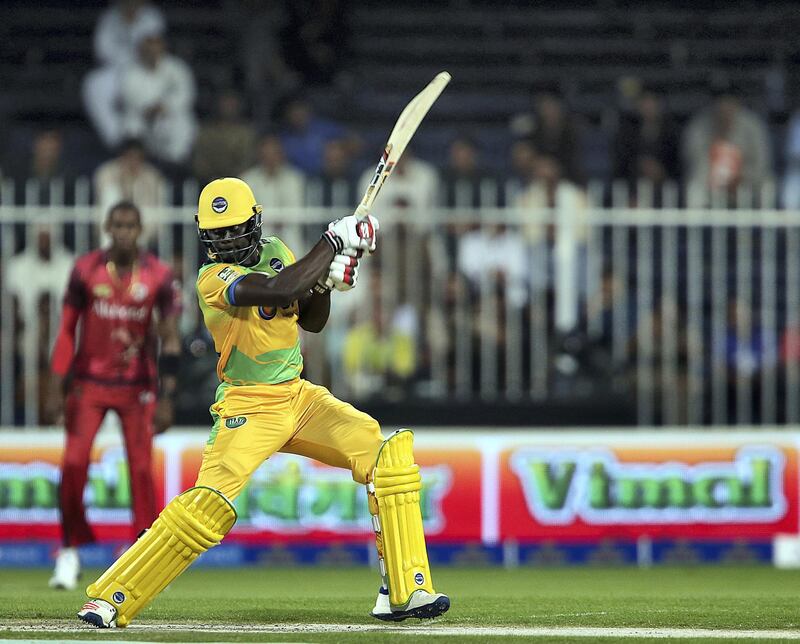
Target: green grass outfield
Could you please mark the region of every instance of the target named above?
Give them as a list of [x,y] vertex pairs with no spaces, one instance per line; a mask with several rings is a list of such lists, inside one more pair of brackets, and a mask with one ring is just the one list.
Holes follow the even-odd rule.
[[[765,566],[718,567],[604,568],[566,568],[505,570],[492,568],[441,568],[433,572],[438,588],[452,596],[451,612],[432,622],[409,621],[388,627],[367,616],[377,589],[376,575],[366,568],[191,570],[174,583],[127,629],[100,631],[82,626],[74,617],[84,598],[83,591],[61,592],[47,589],[48,570],[0,570],[0,641],[10,639],[225,642],[402,642],[407,643],[531,641],[540,642],[645,642],[672,632],[669,642],[763,641],[765,634],[712,640],[709,634],[657,630],[646,636],[632,631],[588,631],[580,637],[564,636],[563,627],[610,628],[764,630],[785,632],[776,641],[800,641],[800,572],[775,570]],[[542,632],[519,631],[525,629],[554,629]],[[323,626],[339,629],[335,632],[323,632]]]

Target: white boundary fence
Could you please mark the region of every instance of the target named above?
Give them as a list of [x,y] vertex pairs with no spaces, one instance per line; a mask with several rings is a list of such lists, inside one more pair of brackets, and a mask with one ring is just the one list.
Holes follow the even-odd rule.
[[[654,197],[640,186],[637,207],[599,207],[600,188],[590,186],[587,205],[538,209],[460,207],[425,211],[382,209],[381,252],[366,260],[359,290],[337,297],[331,328],[320,338],[307,338],[306,360],[311,377],[354,399],[398,385],[396,397],[539,401],[612,392],[632,394],[640,424],[744,424],[800,421],[800,367],[800,212],[748,208],[754,196],[740,190],[735,211],[715,202],[708,208],[678,209],[677,191],[663,190],[659,209],[641,207]],[[0,424],[37,425],[41,406],[41,382],[59,313],[57,302],[46,311],[14,306],[27,286],[7,283],[15,255],[35,250],[39,231],[48,231],[53,245],[77,256],[98,243],[97,225],[103,215],[91,206],[37,206],[32,192],[29,206],[13,206],[6,185],[0,196]],[[172,262],[183,283],[186,307],[182,328],[188,332],[199,325],[193,279],[202,258],[190,207],[147,209],[148,244],[163,258]],[[390,376],[346,365],[343,345],[352,327],[372,321],[406,338],[412,348],[413,373]],[[339,207],[264,211],[265,233],[281,235],[300,256],[312,245],[327,222],[346,213]],[[626,205],[631,200],[624,186],[614,187],[613,202]],[[88,182],[75,185],[77,203],[89,203]],[[758,203],[775,203],[769,186],[759,195]],[[33,275],[31,288],[42,288]]]

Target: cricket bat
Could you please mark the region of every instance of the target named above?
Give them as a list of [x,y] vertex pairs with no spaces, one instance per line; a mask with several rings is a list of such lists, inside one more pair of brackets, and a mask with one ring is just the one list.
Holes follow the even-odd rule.
[[357,217],[366,217],[370,212],[378,194],[394,168],[423,119],[451,79],[450,73],[443,71],[438,74],[424,89],[411,100],[401,113],[388,139],[383,152],[372,179],[366,189],[363,197],[355,212]]

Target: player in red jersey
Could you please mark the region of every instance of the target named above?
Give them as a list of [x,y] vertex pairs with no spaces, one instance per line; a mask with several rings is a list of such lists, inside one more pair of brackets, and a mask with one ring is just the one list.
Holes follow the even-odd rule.
[[[171,397],[175,389],[180,345],[177,322],[180,309],[179,295],[171,269],[150,253],[139,250],[138,240],[142,232],[140,211],[132,202],[120,202],[110,209],[104,226],[112,245],[106,250],[97,250],[77,258],[64,299],[61,323],[52,358],[52,389],[48,404],[49,419],[58,423],[63,417],[66,434],[59,499],[60,503],[63,545],[57,557],[50,587],[71,589],[76,587],[80,568],[77,546],[94,541],[94,535],[86,519],[83,500],[92,443],[107,412],[112,409],[120,417],[130,474],[134,536],[149,526],[158,515],[151,471],[152,436],[171,425],[173,413]],[[81,325],[76,351],[76,329],[80,319]]]

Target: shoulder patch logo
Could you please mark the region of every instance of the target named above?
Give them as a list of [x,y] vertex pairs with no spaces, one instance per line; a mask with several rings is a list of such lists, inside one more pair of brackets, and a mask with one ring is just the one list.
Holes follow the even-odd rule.
[[223,197],[218,196],[213,199],[211,205],[213,211],[219,214],[223,213],[227,210],[228,204],[227,200]]
[[229,283],[238,277],[237,273],[232,267],[228,266],[223,268],[217,273],[217,277],[225,283]]
[[279,272],[283,270],[284,266],[283,262],[278,258],[273,258],[269,260],[269,265],[275,272]]
[[228,429],[236,429],[242,426],[247,422],[247,418],[243,416],[237,417],[232,417],[225,420],[225,424]]

